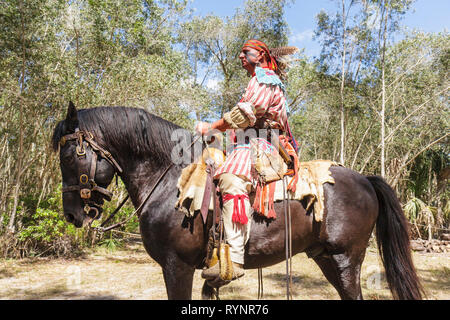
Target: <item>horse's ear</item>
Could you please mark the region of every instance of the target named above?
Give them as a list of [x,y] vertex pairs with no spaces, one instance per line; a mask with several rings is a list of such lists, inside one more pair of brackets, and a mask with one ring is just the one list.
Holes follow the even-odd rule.
[[71,131],[74,131],[78,126],[78,121],[77,112],[78,112],[73,102],[71,101],[70,100],[67,112],[66,121],[67,129]]
[[66,121],[71,122],[78,121],[77,116],[77,110],[73,102],[71,101],[69,101],[69,104],[67,112]]

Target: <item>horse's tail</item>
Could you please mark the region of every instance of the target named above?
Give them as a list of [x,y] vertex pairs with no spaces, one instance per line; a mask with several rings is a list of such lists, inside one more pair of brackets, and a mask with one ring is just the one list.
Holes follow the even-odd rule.
[[421,300],[424,291],[416,272],[411,256],[410,241],[407,221],[395,192],[387,182],[382,177],[376,176],[368,176],[367,178],[375,189],[379,204],[379,213],[376,225],[376,238],[382,262],[386,271],[386,276],[389,287],[393,295],[394,299],[409,300]]

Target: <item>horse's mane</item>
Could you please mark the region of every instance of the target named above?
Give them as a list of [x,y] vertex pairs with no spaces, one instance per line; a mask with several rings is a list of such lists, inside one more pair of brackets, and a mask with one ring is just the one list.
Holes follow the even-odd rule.
[[[95,107],[97,108],[84,109],[78,110],[78,123],[80,130],[85,130],[93,133],[95,139],[99,144],[108,149],[112,145],[119,149],[122,153],[127,152],[130,157],[138,157],[149,156],[162,163],[170,160],[172,148],[178,142],[170,140],[173,130],[182,128],[169,121],[165,120],[142,109],[127,107]],[[59,141],[63,135],[67,134],[67,125],[64,120],[58,123],[54,131],[52,141],[54,150],[57,150]],[[186,134],[189,134],[186,129]]]

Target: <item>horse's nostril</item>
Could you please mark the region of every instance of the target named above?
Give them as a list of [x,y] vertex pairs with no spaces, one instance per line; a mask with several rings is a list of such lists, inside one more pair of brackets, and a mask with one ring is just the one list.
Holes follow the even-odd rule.
[[74,215],[69,213],[67,214],[66,215],[66,220],[70,223],[72,223],[75,219]]

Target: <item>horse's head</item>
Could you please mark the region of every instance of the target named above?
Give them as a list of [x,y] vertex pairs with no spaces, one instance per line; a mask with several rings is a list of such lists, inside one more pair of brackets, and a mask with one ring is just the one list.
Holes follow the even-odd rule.
[[116,172],[120,173],[121,169],[110,153],[99,145],[96,141],[92,133],[79,129],[78,112],[73,103],[70,101],[66,119],[58,123],[53,135],[53,148],[60,151],[60,166],[62,175],[63,195],[63,205],[64,215],[67,221],[74,224],[77,227],[81,227],[91,222],[95,219],[99,219],[102,212],[102,206],[105,199],[109,201],[111,199],[112,193],[106,189],[112,180]]

